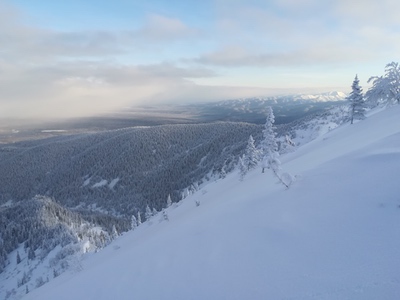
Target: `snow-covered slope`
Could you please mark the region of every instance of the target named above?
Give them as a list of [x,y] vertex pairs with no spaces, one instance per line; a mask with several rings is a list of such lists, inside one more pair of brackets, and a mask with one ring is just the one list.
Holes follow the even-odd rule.
[[76,273],[65,273],[24,297],[28,300],[59,299],[175,299],[400,299],[400,203],[398,179],[400,167],[400,107],[393,107],[352,125],[346,125],[334,130],[291,153],[281,157],[284,170],[297,175],[297,181],[286,191],[269,172],[262,174],[259,169],[250,172],[241,183],[236,173],[203,188],[203,190],[168,208],[169,222],[160,215],[119,238],[100,252],[84,258],[81,264],[83,269]]

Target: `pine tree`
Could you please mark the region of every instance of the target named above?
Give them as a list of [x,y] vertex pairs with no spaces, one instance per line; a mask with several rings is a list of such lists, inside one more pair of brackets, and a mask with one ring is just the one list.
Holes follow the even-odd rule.
[[275,119],[272,108],[268,106],[265,127],[263,131],[263,139],[261,145],[261,151],[263,159],[262,168],[262,173],[264,173],[264,169],[270,167],[270,162],[278,156],[278,147],[276,139],[275,127],[274,125]]
[[352,85],[352,91],[348,97],[346,98],[349,102],[350,106],[350,123],[353,124],[353,120],[356,119],[363,119],[365,118],[365,114],[364,101],[363,96],[362,89],[359,84],[359,80],[357,75],[356,75]]
[[140,211],[138,211],[137,216],[137,222],[138,226],[142,224],[141,220],[141,216]]

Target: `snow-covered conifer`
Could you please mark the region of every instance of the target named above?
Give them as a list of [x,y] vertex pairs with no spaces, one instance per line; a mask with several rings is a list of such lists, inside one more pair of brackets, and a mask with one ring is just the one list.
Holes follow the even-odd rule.
[[396,103],[400,104],[400,67],[399,63],[395,62],[392,62],[386,65],[386,76],[390,85],[389,90],[389,94],[393,101],[398,102]]
[[136,218],[133,214],[132,216],[131,219],[131,229],[134,230],[138,225],[138,223]]
[[138,211],[137,216],[137,222],[138,226],[141,225],[142,221],[141,223],[141,216],[140,211]]
[[238,165],[240,177],[241,182],[243,180],[248,171],[248,169],[245,164],[244,161],[244,155],[240,157],[239,158]]
[[158,214],[158,212],[154,207],[152,210],[152,216],[154,216]]
[[117,238],[118,237],[118,233],[114,224],[112,227],[112,233],[111,234],[113,239]]
[[227,174],[226,173],[226,164],[225,161],[221,168],[220,173],[220,178],[223,179],[225,178]]
[[167,208],[171,206],[172,204],[172,202],[170,194],[169,194],[167,198]]
[[263,139],[261,143],[261,153],[263,158],[262,171],[264,174],[264,169],[269,167],[269,161],[272,156],[277,156],[278,147],[276,139],[275,127],[274,125],[275,119],[272,108],[268,106],[265,126],[263,132]]
[[[288,184],[282,176],[281,171],[281,163],[279,159],[279,155],[277,142],[276,137],[274,122],[275,120],[273,112],[271,107],[269,107],[265,125],[265,129],[263,131],[263,140],[261,145],[262,149],[263,158],[262,165],[262,172],[264,173],[265,168],[271,169],[273,173],[279,180],[282,184],[288,188],[292,181]],[[284,173],[286,179],[289,175],[288,173]]]
[[367,91],[366,95],[366,101],[369,106],[373,107],[381,103],[385,104],[393,102],[400,104],[400,67],[399,63],[395,62],[391,62],[385,66],[385,76],[373,76],[369,78],[368,83],[372,82],[372,87]]
[[243,162],[244,164],[247,168],[247,170],[250,170],[256,167],[258,163],[259,159],[259,151],[256,149],[255,144],[254,138],[250,134],[249,138],[245,151],[243,159],[244,160]]
[[18,265],[21,261],[20,255],[18,250],[17,252],[17,254],[16,261]]
[[184,199],[190,195],[190,192],[188,188],[185,188],[182,194],[182,199]]
[[295,151],[295,146],[296,148],[295,142],[291,139],[289,135],[285,135],[285,137],[284,141],[281,142],[280,151],[280,153],[291,153],[291,152]]
[[146,221],[150,219],[151,218],[153,214],[152,215],[152,211],[148,205],[146,206],[145,217]]
[[362,89],[359,84],[359,80],[357,75],[356,75],[352,85],[352,91],[347,98],[349,102],[350,108],[350,123],[353,124],[354,119],[364,119],[365,117],[365,113],[364,100],[363,96]]

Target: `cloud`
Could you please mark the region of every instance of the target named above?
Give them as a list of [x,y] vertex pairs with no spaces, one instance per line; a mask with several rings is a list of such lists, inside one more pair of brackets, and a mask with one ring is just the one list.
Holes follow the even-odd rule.
[[59,58],[96,58],[113,57],[125,54],[140,53],[144,50],[151,53],[153,46],[167,47],[176,42],[189,40],[199,35],[199,30],[188,26],[178,19],[155,14],[149,14],[143,23],[137,28],[111,31],[106,29],[102,30],[58,31],[25,25],[22,13],[10,6],[0,3],[0,57],[7,60],[14,60],[20,62],[37,62],[50,61]]
[[[400,7],[397,1],[383,0],[378,2],[371,0],[360,1],[274,0],[269,1],[253,0],[215,0],[210,7],[211,11],[199,14],[213,18],[203,20],[194,12],[196,22],[189,17],[171,13],[168,7],[164,9],[165,15],[157,14],[150,11],[140,12],[144,17],[143,22],[135,27],[116,30],[107,29],[72,31],[60,31],[49,28],[42,28],[24,23],[26,16],[11,6],[0,4],[0,117],[19,116],[23,117],[70,116],[94,114],[137,103],[147,103],[151,101],[190,101],[223,98],[264,93],[271,90],[237,87],[232,86],[251,85],[256,82],[263,87],[268,85],[284,86],[305,84],[319,86],[322,74],[325,83],[330,81],[327,74],[334,68],[349,68],[349,65],[366,66],[371,62],[395,60],[400,50],[400,25],[396,13]],[[293,83],[286,81],[288,72]]]
[[0,88],[0,118],[51,118],[93,115],[137,103],[146,103],[168,98],[164,95],[195,85],[189,81],[196,78],[215,76],[215,72],[204,67],[192,66],[178,66],[173,63],[161,62],[149,64],[117,63],[121,54],[135,54],[137,49],[141,47],[151,49],[151,45],[166,45],[197,34],[196,30],[190,28],[178,19],[164,17],[160,15],[149,15],[144,24],[138,28],[118,31],[101,30],[64,32],[24,25],[21,13],[11,7],[0,4]]
[[217,24],[218,36],[222,37],[216,48],[205,52],[192,59],[198,64],[231,68],[242,67],[263,68],[272,66],[277,67],[281,66],[297,68],[307,66],[319,66],[359,64],[374,61],[384,61],[393,59],[400,50],[400,20],[396,13],[400,7],[400,1],[385,0],[377,2],[372,0],[360,1],[275,0],[267,2],[263,1],[234,1],[218,0],[219,18]]
[[204,54],[192,60],[201,65],[228,67],[228,68],[247,67],[261,68],[270,67],[290,67],[297,68],[307,66],[338,64],[342,64],[367,61],[375,57],[373,52],[360,52],[358,48],[349,46],[345,44],[338,45],[333,41],[320,42],[307,48],[300,44],[298,49],[294,49],[285,51],[267,51],[263,52],[258,49],[258,51],[236,46],[232,47],[226,47],[216,51]]
[[91,115],[113,110],[127,105],[147,103],[151,101],[161,101],[167,98],[171,100],[170,95],[189,85],[194,85],[187,78],[194,78],[214,76],[213,72],[203,68],[183,68],[168,64],[143,65],[139,66],[110,64],[106,62],[100,62],[79,61],[36,66],[18,66],[10,64],[0,63],[0,96],[2,108],[0,112],[0,117],[4,118],[11,117],[27,118],[48,117],[65,117]]
[[337,18],[341,18],[347,22],[351,22],[355,24],[359,23],[364,25],[366,22],[371,25],[379,25],[383,26],[400,25],[400,20],[398,17],[398,12],[400,9],[400,2],[396,0],[382,0],[378,1],[372,0],[362,0],[352,1],[341,0],[334,2],[333,12]]
[[173,40],[187,39],[188,38],[197,36],[199,33],[199,29],[190,28],[180,20],[175,18],[170,18],[163,16],[155,14],[150,14],[147,18],[145,23],[142,28],[136,30],[129,33],[133,38],[137,38],[159,43],[161,41],[166,41],[170,42]]

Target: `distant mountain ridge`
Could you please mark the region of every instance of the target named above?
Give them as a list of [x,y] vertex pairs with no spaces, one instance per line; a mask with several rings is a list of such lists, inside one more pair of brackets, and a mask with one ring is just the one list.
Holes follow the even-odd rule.
[[308,100],[320,102],[333,101],[341,101],[345,100],[348,95],[345,93],[338,91],[334,91],[325,93],[317,94],[300,94],[293,97],[296,98],[298,97],[304,100]]
[[198,119],[202,120],[211,121],[221,120],[226,121],[237,121],[261,124],[265,123],[266,109],[269,105],[273,108],[276,124],[286,124],[315,113],[324,111],[343,102],[347,96],[344,92],[329,92],[318,94],[304,94],[277,96],[241,98],[237,99],[227,100],[210,103],[188,105],[188,111],[191,107],[195,111],[197,111]]
[[346,99],[347,94],[340,91],[333,91],[329,92],[314,94],[298,94],[282,95],[262,97],[252,97],[235,99],[220,101],[216,103],[226,103],[230,101],[246,101],[257,100],[265,102],[267,101],[278,102],[303,101],[301,100],[316,102],[342,101]]
[[11,123],[2,124],[0,119],[0,144],[5,144],[20,141],[65,135],[100,132],[131,127],[182,124],[195,124],[221,121],[234,122],[243,122],[257,124],[263,124],[265,120],[265,108],[270,105],[274,111],[276,124],[287,124],[291,122],[338,105],[346,99],[346,94],[341,92],[327,92],[329,93],[288,95],[265,97],[254,97],[225,100],[213,102],[182,104],[168,104],[151,105],[140,107],[127,107],[122,110],[98,116],[59,121],[36,122],[30,125],[21,123],[18,126],[18,119]]

